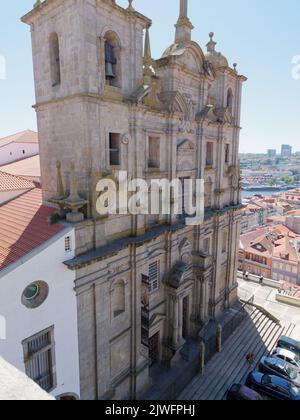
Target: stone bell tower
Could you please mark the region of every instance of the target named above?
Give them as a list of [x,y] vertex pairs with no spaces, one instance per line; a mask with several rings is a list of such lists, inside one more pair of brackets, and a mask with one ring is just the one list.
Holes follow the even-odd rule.
[[[45,201],[57,195],[57,160],[61,165],[61,174],[65,192],[69,194],[71,187],[71,165],[74,164],[80,195],[87,200],[90,191],[93,174],[106,170],[107,166],[107,130],[102,123],[106,107],[104,103],[122,103],[130,94],[142,76],[143,61],[143,30],[152,23],[149,19],[135,11],[131,0],[127,9],[122,8],[113,0],[53,0],[51,1],[37,1],[32,11],[23,17],[22,21],[29,25],[31,29],[36,100],[36,108],[40,145],[43,192]],[[119,131],[118,122],[110,116],[110,120],[106,120],[107,125],[114,133]]]

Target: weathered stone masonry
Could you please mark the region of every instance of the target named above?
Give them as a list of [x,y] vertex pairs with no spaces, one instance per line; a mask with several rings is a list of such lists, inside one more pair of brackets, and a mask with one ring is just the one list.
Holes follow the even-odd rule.
[[[240,229],[240,180],[238,159],[242,84],[247,78],[238,74],[236,66],[231,68],[226,58],[216,51],[212,33],[205,54],[197,43],[191,40],[192,25],[187,14],[187,0],[180,0],[180,14],[176,27],[175,43],[164,52],[162,59],[152,60],[149,30],[152,21],[136,11],[131,4],[124,10],[112,0],[46,0],[37,4],[22,20],[31,26],[36,97],[36,108],[39,132],[44,200],[73,209],[73,215],[67,218],[76,228],[76,259],[65,262],[69,269],[77,271],[75,288],[78,303],[81,391],[81,399],[120,398],[136,398],[151,384],[150,363],[161,362],[171,366],[180,356],[180,350],[189,336],[196,336],[202,325],[210,319],[216,319],[237,300],[236,271]],[[184,220],[174,216],[111,216],[101,219],[95,209],[97,181],[106,176],[114,177],[119,170],[127,170],[130,178],[152,179],[201,178],[205,180],[206,217],[204,225],[191,227],[185,225]],[[142,275],[150,277],[149,310],[149,348],[142,345],[141,328]]]

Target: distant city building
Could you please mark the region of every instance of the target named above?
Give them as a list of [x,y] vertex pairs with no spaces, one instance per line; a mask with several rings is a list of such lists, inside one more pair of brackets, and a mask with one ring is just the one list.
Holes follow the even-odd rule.
[[[263,276],[281,282],[286,282],[297,285],[300,285],[300,238],[299,234],[300,230],[300,224],[299,222],[300,216],[299,211],[288,214],[283,223],[275,226],[262,228],[251,232],[241,236],[239,259],[239,267],[241,271],[245,271],[258,276]],[[297,227],[296,231],[290,229],[291,223],[293,228]]]
[[273,158],[276,157],[277,153],[276,149],[269,149],[267,153],[269,158]]
[[291,157],[292,155],[292,147],[289,145],[282,145],[281,150],[281,156],[284,157]]
[[2,138],[0,140],[0,165],[4,165],[24,159],[29,157],[34,156],[39,154],[39,147],[38,136],[36,132],[29,130],[27,130],[8,137]]

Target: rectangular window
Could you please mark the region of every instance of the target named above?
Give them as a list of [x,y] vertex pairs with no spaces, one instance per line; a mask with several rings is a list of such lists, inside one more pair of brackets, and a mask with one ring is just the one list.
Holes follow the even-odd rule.
[[54,352],[54,327],[52,327],[24,341],[23,344],[25,367],[26,374],[43,389],[49,393],[55,387],[55,378],[54,371],[55,373]]
[[207,254],[211,253],[210,252],[210,240],[211,239],[207,238],[205,240],[204,238],[203,245],[203,251]]
[[155,262],[149,265],[149,289],[150,293],[154,292],[154,291],[158,290],[159,286],[160,278],[160,262],[158,261]]
[[120,166],[120,134],[113,133],[109,133],[109,162],[110,166]]
[[206,151],[206,166],[213,166],[214,162],[214,144],[211,142],[207,142]]
[[160,167],[160,138],[154,137],[149,137],[148,142],[149,151],[148,160],[148,168],[155,168],[159,169]]
[[222,253],[226,253],[227,252],[227,248],[228,234],[229,233],[225,232],[223,234],[222,249]]
[[225,149],[225,163],[228,164],[229,164],[230,160],[230,145],[228,144],[226,144]]
[[66,236],[65,239],[65,252],[70,252],[72,251],[72,247],[71,238],[70,236]]

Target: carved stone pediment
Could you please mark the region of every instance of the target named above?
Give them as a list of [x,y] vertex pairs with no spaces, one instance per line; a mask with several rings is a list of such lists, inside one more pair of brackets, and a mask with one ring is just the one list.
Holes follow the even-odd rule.
[[137,104],[142,104],[154,109],[161,110],[163,109],[163,105],[160,100],[159,96],[161,88],[159,81],[154,78],[148,85],[142,82],[138,84],[130,96],[130,101]]
[[166,319],[166,315],[164,314],[154,314],[151,318],[149,324],[150,328],[154,326],[158,323],[165,320]]
[[179,140],[177,146],[177,148],[178,152],[182,152],[186,151],[190,152],[191,151],[195,151],[196,148],[193,142],[187,139],[183,139],[185,140]]
[[179,140],[177,146],[177,170],[180,171],[190,171],[195,169],[196,165],[196,147],[194,143],[190,140],[186,139],[182,140]]
[[218,108],[211,104],[208,104],[202,109],[200,113],[197,114],[196,119],[199,120],[204,119],[208,119],[214,122],[218,123],[227,124],[231,125],[234,122],[233,117],[229,108],[227,107],[220,107]]
[[233,122],[233,118],[230,109],[227,107],[219,107],[221,108],[216,108],[214,109],[214,113],[217,118],[217,121],[221,123],[225,123],[232,124]]
[[166,277],[165,282],[167,285],[173,288],[178,289],[181,285],[185,283],[190,268],[188,264],[182,261],[178,261],[174,266]]

